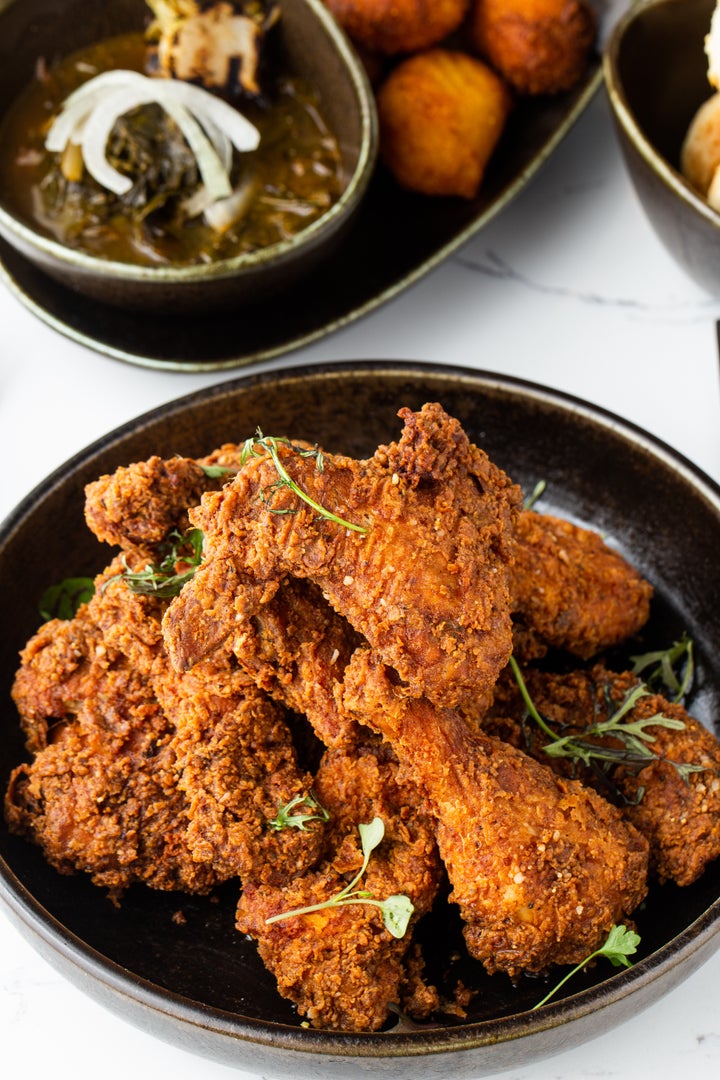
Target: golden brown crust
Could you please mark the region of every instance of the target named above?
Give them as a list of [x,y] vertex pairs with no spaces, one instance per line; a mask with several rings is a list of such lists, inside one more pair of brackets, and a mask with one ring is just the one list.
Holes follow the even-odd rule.
[[473,0],[468,19],[468,35],[473,48],[488,60],[518,92],[526,94],[553,94],[569,90],[580,80],[587,66],[590,51],[595,40],[596,22],[594,13],[585,0]]
[[346,674],[344,703],[351,715],[377,729],[396,751],[404,774],[418,785],[436,819],[438,846],[452,886],[451,899],[460,906],[468,950],[491,972],[541,971],[553,964],[578,963],[599,945],[612,927],[634,910],[646,894],[647,842],[612,806],[576,781],[565,780],[515,748],[486,735],[456,712],[403,696],[392,683],[392,675],[366,650],[357,650]]
[[[681,706],[655,694],[644,695],[626,717],[631,722],[661,714],[684,725],[680,730],[653,724],[647,731],[654,737],[650,749],[660,758],[639,769],[613,764],[601,775],[573,764],[568,759],[549,759],[542,749],[548,740],[535,726],[529,726],[530,744],[520,728],[525,708],[513,679],[509,674],[500,681],[493,710],[484,722],[487,729],[523,748],[559,772],[579,775],[585,783],[595,785],[605,796],[616,797],[621,812],[649,841],[651,871],[662,881],[670,880],[681,886],[693,883],[720,854],[720,745],[716,737]],[[631,672],[617,674],[598,664],[588,671],[577,671],[561,675],[528,669],[523,674],[533,702],[552,727],[566,735],[583,731],[592,720],[606,720],[610,701],[617,705],[640,681]],[[673,763],[700,766],[702,770],[683,776]]]
[[566,650],[581,658],[586,659],[629,638],[638,632],[648,619],[652,588],[620,553],[609,547],[599,534],[553,516],[525,511],[518,516],[515,528],[515,559],[511,575],[512,606],[518,626],[546,645]]
[[257,938],[261,958],[277,978],[280,992],[296,1003],[299,1013],[317,1027],[359,1031],[378,1030],[387,1019],[389,1006],[399,1004],[405,977],[404,958],[411,940],[410,932],[398,940],[384,927],[380,909],[366,904],[332,908],[267,925],[265,919],[295,908],[326,901],[342,890],[362,867],[362,854],[357,826],[379,816],[386,826],[383,841],[374,851],[359,886],[380,900],[402,893],[414,904],[413,924],[432,907],[442,875],[432,822],[420,811],[415,787],[398,784],[395,763],[382,748],[366,746],[350,755],[338,750],[326,752],[316,777],[315,791],[330,814],[324,859],[317,870],[289,881],[281,888],[245,888],[238,907],[238,929]]
[[[434,403],[416,413],[400,410],[406,426],[398,443],[381,448],[367,462],[325,453],[323,468],[280,444],[279,453],[297,484],[324,508],[368,529],[364,536],[321,517],[286,488],[276,489],[276,468],[267,456],[254,457],[222,492],[206,496],[190,518],[205,532],[207,559],[233,562],[239,575],[269,584],[290,575],[314,581],[330,603],[366,638],[407,685],[408,691],[455,704],[467,698],[483,701],[508,658],[512,644],[507,575],[512,554],[511,527],[520,499],[519,490],[470,442],[459,424]],[[196,597],[197,576],[180,595],[181,604],[203,608],[205,597]],[[178,651],[172,627],[167,639],[171,655]]]
[[412,52],[432,46],[459,28],[467,11],[469,0],[325,0],[327,6],[336,19],[354,41],[373,52],[389,55]]
[[377,96],[382,158],[399,184],[407,189],[428,195],[474,198],[480,188],[487,164],[503,132],[511,105],[510,93],[501,78],[481,61],[460,52],[437,48],[405,59],[391,73],[379,89]]

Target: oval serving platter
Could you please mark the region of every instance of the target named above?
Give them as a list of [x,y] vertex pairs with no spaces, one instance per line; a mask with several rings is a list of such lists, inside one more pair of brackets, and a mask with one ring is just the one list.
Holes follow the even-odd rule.
[[[545,163],[591,101],[602,82],[600,57],[594,52],[581,82],[566,95],[519,99],[487,171],[480,194],[473,200],[430,198],[402,191],[380,166],[376,172],[353,225],[340,248],[302,284],[242,309],[241,321],[237,312],[215,314],[210,318],[177,315],[161,316],[120,310],[79,296],[41,272],[0,238],[0,279],[36,316],[66,336],[105,355],[140,366],[186,372],[228,370],[258,362],[308,344],[352,322],[398,295],[441,263],[510,205]],[[601,28],[608,13],[601,6],[599,18]]]
[[[164,405],[114,431],[66,463],[25,498],[0,529],[0,586],[13,619],[5,630],[0,672],[0,785],[24,753],[10,691],[19,649],[39,624],[35,602],[46,586],[67,576],[96,572],[108,557],[82,522],[83,485],[101,474],[154,453],[200,455],[227,440],[238,441],[258,428],[318,441],[328,449],[363,456],[399,434],[398,408],[436,400],[463,422],[470,437],[529,492],[541,478],[547,485],[539,507],[598,529],[654,583],[656,594],[642,649],[668,646],[686,629],[696,642],[697,670],[690,710],[710,727],[720,715],[720,563],[720,488],[669,448],[615,416],[563,394],[522,381],[469,370],[415,363],[367,361],[246,375]],[[535,1012],[531,1009],[557,979],[523,979],[515,986],[505,976],[490,977],[466,955],[452,907],[443,905],[419,927],[429,977],[449,999],[458,980],[475,992],[464,1018],[442,1017],[424,1026],[402,1020],[382,1033],[363,1035],[305,1029],[290,1004],[279,997],[250,940],[233,931],[237,886],[230,883],[211,900],[132,888],[118,910],[82,876],[62,877],[46,864],[39,850],[0,827],[0,893],[6,910],[35,948],[88,994],[160,1038],[227,1064],[286,1078],[403,1077],[407,1080],[478,1077],[537,1060],[601,1034],[653,1003],[707,959],[720,943],[720,865],[714,864],[696,884],[685,889],[654,885],[636,920],[642,940],[634,967],[619,972],[603,963],[573,979],[556,1000]]]

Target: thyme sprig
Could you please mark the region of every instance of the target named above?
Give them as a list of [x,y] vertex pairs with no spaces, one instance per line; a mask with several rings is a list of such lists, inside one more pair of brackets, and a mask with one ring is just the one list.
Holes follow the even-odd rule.
[[165,545],[165,552],[159,563],[151,563],[139,571],[133,571],[127,565],[127,560],[123,558],[125,570],[106,581],[104,588],[116,580],[123,580],[130,590],[137,594],[154,596],[158,598],[171,598],[177,596],[183,587],[194,575],[202,560],[203,542],[203,534],[200,529],[191,528],[184,534],[174,529],[169,535]]
[[381,843],[384,835],[384,823],[381,818],[375,817],[370,823],[358,825],[363,855],[363,862],[359,871],[349,884],[334,896],[323,902],[294,909],[266,918],[266,925],[293,917],[342,906],[356,905],[361,904],[375,906],[381,910],[384,925],[393,937],[401,939],[407,931],[408,924],[414,910],[414,906],[408,897],[402,894],[393,895],[382,901],[375,899],[370,891],[355,888],[367,869],[372,851]]
[[639,935],[625,926],[616,924],[612,927],[604,944],[592,952],[582,961],[568,972],[550,991],[545,997],[534,1006],[531,1011],[535,1011],[544,1005],[575,975],[585,968],[592,960],[602,957],[607,958],[614,967],[632,967],[632,962],[627,958],[635,954],[641,939]]
[[[566,758],[589,767],[599,762],[605,767],[615,764],[628,766],[640,769],[651,762],[661,760],[674,767],[686,783],[692,773],[706,771],[706,766],[673,761],[654,751],[650,746],[656,739],[647,728],[658,727],[674,730],[684,730],[686,725],[682,720],[657,712],[648,718],[627,719],[640,699],[651,694],[644,682],[628,689],[619,705],[611,712],[613,704],[610,698],[609,687],[605,687],[606,719],[593,719],[581,732],[568,735],[558,735],[534,705],[516,660],[511,656],[510,664],[529,716],[550,740],[542,749],[551,758]],[[611,745],[597,741],[610,738],[617,740],[621,745]]]
[[646,685],[661,688],[670,695],[675,703],[680,702],[686,695],[691,687],[694,676],[694,661],[693,640],[684,632],[680,639],[667,649],[630,657],[633,664],[633,673],[639,676],[644,674]]
[[[268,826],[276,831],[281,831],[292,826],[304,832],[307,822],[318,820],[325,822],[329,820],[329,813],[319,802],[313,792],[309,792],[305,795],[297,794],[286,804],[280,803],[276,817],[268,821]],[[311,811],[308,813],[291,813],[303,805]]]
[[[365,535],[368,531],[367,527],[348,521],[319,504],[292,479],[282,461],[278,449],[280,445],[288,446],[302,458],[315,458],[317,472],[321,473],[325,470],[322,452],[318,447],[306,448],[293,443],[287,437],[264,436],[259,427],[255,436],[246,440],[241,451],[240,464],[242,468],[251,455],[260,456],[266,454],[270,456],[278,474],[278,479],[272,484],[265,487],[261,493],[261,498],[268,504],[274,492],[283,488],[287,488],[324,518],[352,531]],[[268,505],[270,512],[281,514],[297,513],[295,508],[275,508]]]

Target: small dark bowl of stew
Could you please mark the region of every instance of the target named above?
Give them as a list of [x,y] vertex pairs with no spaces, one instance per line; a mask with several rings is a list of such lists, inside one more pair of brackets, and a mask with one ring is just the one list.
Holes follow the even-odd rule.
[[239,0],[235,2],[132,0],[11,0],[0,8],[4,61],[0,75],[0,236],[23,256],[73,291],[115,306],[163,312],[233,308],[288,287],[335,249],[352,223],[373,172],[377,150],[377,126],[373,96],[360,60],[320,0]]

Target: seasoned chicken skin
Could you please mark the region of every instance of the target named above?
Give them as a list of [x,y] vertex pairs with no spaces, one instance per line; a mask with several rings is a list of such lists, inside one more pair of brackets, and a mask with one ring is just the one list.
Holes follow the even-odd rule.
[[377,743],[348,754],[341,749],[326,752],[315,780],[315,792],[330,816],[323,859],[318,868],[279,887],[246,885],[238,906],[237,923],[240,932],[253,934],[265,965],[276,975],[280,992],[295,1002],[301,1015],[318,1027],[360,1031],[378,1030],[388,1018],[389,1005],[399,1005],[405,973],[404,961],[411,942],[411,931],[397,939],[384,927],[381,910],[369,903],[329,907],[269,924],[265,920],[297,908],[327,902],[349,884],[363,866],[358,825],[380,817],[386,829],[381,845],[372,852],[366,872],[356,886],[380,901],[401,893],[414,905],[411,927],[431,908],[443,876],[435,842],[433,822],[421,812],[415,787],[398,783],[393,757]]
[[[418,413],[402,410],[405,428],[399,442],[379,449],[368,462],[326,453],[321,470],[316,461],[279,442],[277,452],[295,482],[323,508],[367,530],[364,535],[323,518],[285,486],[278,488],[276,467],[266,454],[251,459],[221,492],[205,496],[190,518],[205,534],[207,560],[232,568],[237,575],[270,585],[289,575],[314,581],[328,600],[398,673],[408,692],[456,705],[466,699],[487,700],[512,647],[508,584],[512,526],[521,494],[483,452],[471,445],[459,423],[436,405],[427,405]],[[185,619],[181,608],[195,604],[200,612],[211,602],[203,595],[196,601],[197,577],[181,594],[177,621]],[[170,653],[181,655],[170,640]]]
[[[576,775],[609,798],[614,798],[623,814],[649,841],[651,871],[662,881],[670,880],[681,886],[692,884],[720,854],[720,745],[714,735],[681,706],[656,693],[644,693],[625,717],[627,723],[668,717],[674,727],[652,722],[646,729],[652,740],[647,747],[655,757],[644,763],[611,763],[603,768],[589,769],[568,759],[549,758],[543,749],[550,739],[530,722],[523,731],[524,704],[514,679],[504,675],[491,713],[483,726],[509,740],[559,772]],[[605,721],[640,683],[632,672],[614,673],[599,663],[587,671],[555,674],[527,668],[522,674],[535,707],[562,736],[584,733],[590,724]],[[590,740],[620,751],[621,741],[607,737]]]
[[642,628],[648,619],[653,588],[619,553],[607,545],[599,534],[551,515],[524,511],[518,516],[515,526],[515,557],[510,579],[511,603],[517,628],[534,639],[533,651],[540,654],[549,646],[566,650],[579,658],[586,659],[633,636]]
[[229,654],[219,654],[181,679],[168,662],[162,643],[161,618],[167,602],[133,593],[119,577],[125,565],[119,557],[96,581],[96,593],[73,620],[49,622],[27,646],[12,691],[34,760],[15,769],[4,806],[10,828],[36,841],[57,868],[84,870],[117,897],[132,881],[144,881],[152,887],[204,891],[233,875],[252,874],[260,880],[278,880],[310,864],[318,852],[319,826],[304,832],[273,833],[266,828],[279,804],[308,789],[312,780],[297,767],[292,740],[278,707],[263,697]]
[[437,822],[437,842],[453,888],[451,899],[460,906],[467,948],[491,972],[504,971],[513,976],[525,971],[541,971],[553,964],[578,963],[599,945],[611,928],[636,908],[646,894],[647,842],[606,800],[576,781],[561,779],[519,750],[485,734],[459,714],[401,694],[393,684],[393,673],[375,660],[369,650],[357,650],[346,673],[344,703],[351,715],[377,729],[394,748],[402,766],[401,776],[413,777]]

